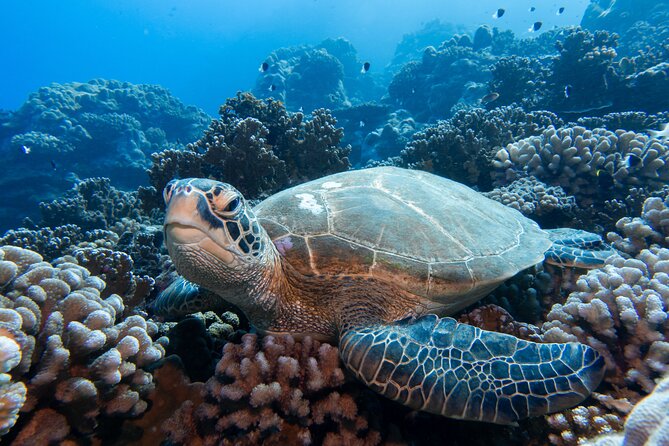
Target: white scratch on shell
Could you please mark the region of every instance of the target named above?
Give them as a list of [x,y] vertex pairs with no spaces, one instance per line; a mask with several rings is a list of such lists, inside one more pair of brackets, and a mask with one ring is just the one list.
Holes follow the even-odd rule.
[[322,184],[322,188],[327,189],[332,189],[342,187],[342,183],[331,181],[327,181]]
[[317,202],[313,194],[303,193],[301,194],[297,194],[294,196],[302,201],[299,204],[299,208],[310,211],[314,215],[318,215],[324,211],[324,207]]

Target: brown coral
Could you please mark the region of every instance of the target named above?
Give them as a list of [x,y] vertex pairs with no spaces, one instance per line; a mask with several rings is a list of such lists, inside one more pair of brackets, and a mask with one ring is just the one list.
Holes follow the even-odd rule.
[[184,404],[176,415],[166,425],[171,440],[180,444],[196,442],[206,445],[298,444],[351,445],[375,445],[381,441],[381,434],[369,428],[367,418],[362,414],[352,394],[341,390],[345,380],[337,349],[327,344],[322,344],[308,337],[299,342],[290,336],[268,336],[259,341],[256,335],[243,335],[241,344],[226,343],[223,357],[216,367],[216,375],[207,382],[205,403],[196,408],[193,404]]
[[8,272],[3,277],[11,277],[0,290],[0,330],[4,336],[11,337],[21,347],[21,359],[11,372],[13,380],[27,387],[27,397],[16,427],[18,434],[17,439],[30,437],[26,432],[42,424],[39,417],[56,420],[62,435],[45,441],[61,440],[68,432],[91,433],[105,416],[138,416],[146,410],[147,404],[144,398],[153,385],[151,375],[145,370],[164,355],[163,347],[153,342],[150,335],[157,333],[157,326],[136,315],[123,318],[124,306],[123,299],[114,293],[103,299],[100,294],[105,288],[105,282],[69,258],[59,259],[52,264],[43,261],[40,255],[32,251],[10,246],[0,246],[0,268]]

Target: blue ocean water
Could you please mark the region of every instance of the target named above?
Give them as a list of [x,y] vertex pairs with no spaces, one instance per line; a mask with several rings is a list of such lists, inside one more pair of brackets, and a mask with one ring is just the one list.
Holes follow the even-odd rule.
[[[213,115],[224,99],[254,86],[258,65],[274,49],[293,45],[316,44],[327,38],[344,37],[351,41],[362,58],[372,62],[376,71],[390,62],[396,46],[404,34],[417,30],[425,23],[436,19],[470,28],[486,23],[524,35],[530,24],[539,19],[545,22],[544,30],[557,26],[578,25],[588,0],[576,0],[559,3],[567,8],[563,15],[556,16],[557,2],[549,0],[499,2],[490,0],[469,2],[419,0],[415,1],[295,0],[272,2],[260,0],[243,1],[197,0],[190,2],[148,0],[140,2],[125,0],[115,2],[76,0],[64,2],[7,0],[0,5],[0,53],[4,68],[0,74],[0,108],[14,110],[37,88],[53,82],[85,81],[101,77],[139,83],[161,84],[187,103],[197,105]],[[490,16],[502,6],[510,12],[495,22]],[[528,7],[536,4],[537,11],[529,14]]]
[[0,11],[0,445],[403,445],[532,446],[627,445],[647,436],[651,445],[669,445],[666,407],[669,366],[669,0],[483,0],[479,1],[371,0],[3,1]]

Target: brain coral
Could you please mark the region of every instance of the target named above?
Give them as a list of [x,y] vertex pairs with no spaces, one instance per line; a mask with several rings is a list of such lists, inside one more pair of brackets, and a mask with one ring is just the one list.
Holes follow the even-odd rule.
[[[16,435],[17,444],[32,444],[28,433],[35,429],[36,420],[56,419],[63,429],[53,431],[49,441],[60,441],[69,433],[94,433],[99,424],[114,417],[130,417],[143,413],[148,406],[144,398],[152,386],[152,375],[146,370],[164,356],[164,348],[151,340],[158,327],[137,315],[123,317],[125,306],[123,300],[116,294],[101,298],[106,283],[70,258],[60,258],[52,264],[43,261],[40,255],[32,251],[10,246],[0,246],[0,331],[4,369],[11,374],[11,380],[28,389],[18,422],[10,435]],[[21,392],[15,388],[12,401],[17,407],[21,401]],[[5,405],[4,423],[8,428],[7,418],[13,408]],[[15,344],[19,345],[21,354],[17,355]]]

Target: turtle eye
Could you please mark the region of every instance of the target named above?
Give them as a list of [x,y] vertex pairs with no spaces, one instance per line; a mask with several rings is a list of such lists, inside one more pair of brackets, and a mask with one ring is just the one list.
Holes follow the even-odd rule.
[[212,204],[212,208],[216,213],[223,214],[226,216],[230,216],[230,214],[234,214],[240,210],[242,202],[240,197],[236,195],[230,200],[226,202],[224,195],[219,193],[218,195],[210,193],[205,194]]
[[233,213],[237,211],[241,203],[241,200],[237,197],[235,198],[229,202],[223,210],[223,212],[226,212]]
[[168,204],[171,198],[172,193],[177,182],[177,180],[171,180],[165,187],[163,191],[163,195],[164,201],[166,205]]

